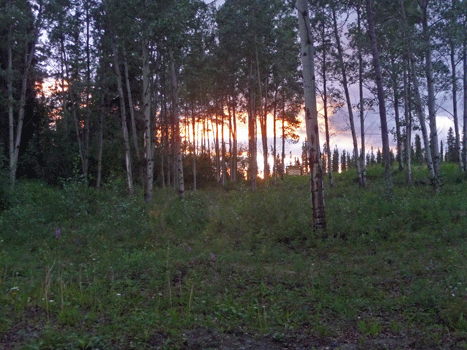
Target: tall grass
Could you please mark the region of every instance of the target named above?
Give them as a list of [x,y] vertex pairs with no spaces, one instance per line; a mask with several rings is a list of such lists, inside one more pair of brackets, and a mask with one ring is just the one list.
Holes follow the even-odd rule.
[[[403,174],[394,173],[395,193],[392,202],[381,201],[382,186],[378,176],[379,168],[369,169],[369,187],[360,190],[352,172],[336,176],[336,188],[326,190],[326,198],[329,240],[324,240],[312,232],[309,186],[308,178],[289,178],[275,186],[263,183],[255,193],[241,186],[233,190],[213,189],[188,193],[185,200],[179,200],[172,190],[157,190],[151,205],[126,195],[123,182],[115,181],[97,192],[78,181],[67,181],[62,189],[51,188],[37,182],[19,182],[10,207],[0,215],[0,340],[14,348],[66,349],[129,348],[217,348],[230,334],[252,334],[272,344],[286,344],[293,339],[318,339],[319,344],[352,342],[367,347],[378,342],[390,346],[390,338],[400,345],[415,342],[421,347],[464,346],[467,333],[467,269],[466,265],[467,187],[464,176],[449,164],[443,168],[445,186],[437,193],[420,183],[405,185]],[[417,179],[425,177],[424,171],[414,172]]]

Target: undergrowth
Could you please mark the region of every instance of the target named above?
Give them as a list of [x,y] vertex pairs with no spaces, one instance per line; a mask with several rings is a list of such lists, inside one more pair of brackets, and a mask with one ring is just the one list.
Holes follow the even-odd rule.
[[276,184],[263,184],[254,192],[242,186],[227,191],[221,188],[187,193],[186,200],[179,200],[172,190],[156,190],[154,201],[148,204],[125,194],[124,184],[117,180],[100,190],[89,188],[79,181],[65,181],[63,189],[51,188],[34,181],[19,182],[7,209],[0,215],[0,341],[12,348],[40,349],[155,348],[170,349],[189,348],[188,332],[199,329],[214,329],[221,333],[237,332],[268,335],[278,343],[298,336],[362,343],[386,337],[412,339],[422,348],[434,348],[449,345],[461,347],[467,336],[467,209],[465,176],[448,163],[443,169],[444,187],[438,192],[423,184],[424,169],[414,169],[414,185],[406,185],[404,174],[394,173],[395,192],[392,202],[381,200],[380,168],[369,168],[368,188],[360,189],[352,171],[336,176],[334,188],[326,188],[328,239],[324,240],[312,231],[309,185],[308,177],[289,178]]

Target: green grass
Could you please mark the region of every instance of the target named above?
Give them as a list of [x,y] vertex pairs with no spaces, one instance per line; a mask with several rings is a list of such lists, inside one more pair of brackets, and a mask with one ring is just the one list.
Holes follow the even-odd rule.
[[10,197],[11,207],[0,214],[0,341],[15,349],[142,349],[217,348],[236,337],[243,337],[277,346],[314,340],[307,348],[352,342],[366,348],[466,348],[467,341],[467,182],[456,166],[448,164],[443,167],[444,187],[437,193],[416,181],[427,176],[423,168],[414,169],[415,186],[405,185],[405,174],[394,173],[395,192],[393,202],[380,200],[383,189],[380,168],[370,168],[368,188],[359,189],[352,171],[336,176],[334,189],[325,188],[329,239],[323,241],[311,228],[309,178],[289,178],[275,186],[262,184],[255,193],[239,185],[232,190],[213,189],[191,193],[182,202],[171,190],[156,190],[154,202],[148,205],[140,201],[141,195],[131,198],[125,195],[124,185],[117,181],[98,191],[70,181],[60,190],[35,182],[19,182],[15,195]]

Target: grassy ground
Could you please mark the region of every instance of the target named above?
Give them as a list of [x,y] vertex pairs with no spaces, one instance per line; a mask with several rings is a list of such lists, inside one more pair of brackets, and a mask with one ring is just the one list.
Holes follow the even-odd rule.
[[19,183],[11,208],[0,214],[0,349],[145,349],[216,349],[311,349],[316,348],[361,349],[461,349],[467,347],[467,182],[456,166],[447,164],[443,169],[445,186],[437,193],[421,182],[426,175],[422,169],[414,169],[415,186],[405,186],[404,174],[396,174],[394,201],[387,202],[380,199],[383,188],[380,178],[381,168],[368,169],[369,185],[365,190],[359,189],[353,172],[337,175],[335,188],[326,190],[328,229],[329,238],[324,241],[311,231],[309,187],[308,178],[290,178],[276,185],[262,186],[254,193],[240,186],[228,190],[214,189],[189,193],[182,202],[171,191],[157,190],[154,202],[148,205],[126,196],[123,184],[116,181],[98,192],[69,180],[61,191],[35,182]]

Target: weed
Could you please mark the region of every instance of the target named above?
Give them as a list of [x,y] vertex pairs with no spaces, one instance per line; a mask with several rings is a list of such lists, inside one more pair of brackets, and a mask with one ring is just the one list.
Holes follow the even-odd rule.
[[[62,189],[51,188],[37,182],[19,182],[9,207],[0,214],[0,334],[17,338],[19,348],[149,348],[153,341],[167,348],[182,348],[188,332],[199,327],[229,334],[237,332],[268,336],[279,343],[295,336],[339,339],[349,329],[357,330],[366,339],[383,337],[388,333],[417,335],[428,348],[447,339],[462,338],[467,331],[467,271],[465,267],[467,206],[463,195],[467,190],[463,175],[450,165],[443,168],[445,187],[435,194],[428,185],[405,186],[403,175],[394,174],[394,197],[390,202],[379,199],[384,185],[379,178],[382,168],[368,168],[369,181],[367,189],[359,190],[353,170],[336,177],[336,187],[326,190],[329,239],[324,240],[312,231],[308,178],[291,178],[276,185],[260,186],[254,193],[241,187],[227,191],[216,189],[187,193],[186,200],[179,200],[171,190],[156,190],[152,204],[143,203],[136,197],[128,197],[118,179],[97,191],[76,180],[65,182]],[[415,169],[413,177],[421,179],[427,176],[424,169]],[[16,329],[27,329],[29,333],[18,333]]]

